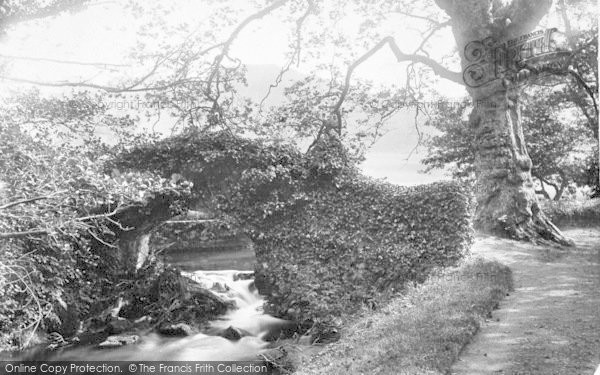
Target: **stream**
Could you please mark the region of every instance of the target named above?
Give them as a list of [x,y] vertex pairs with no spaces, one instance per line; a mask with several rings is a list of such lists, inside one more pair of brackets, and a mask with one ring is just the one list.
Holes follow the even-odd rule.
[[[281,330],[294,326],[292,322],[277,318],[263,313],[262,308],[264,299],[255,288],[253,279],[236,279],[236,275],[249,274],[254,262],[254,254],[252,249],[238,248],[226,252],[220,251],[213,254],[205,252],[189,252],[166,255],[166,261],[171,264],[184,265],[184,275],[196,281],[212,292],[225,300],[233,302],[237,306],[216,320],[212,321],[207,329],[202,332],[185,337],[167,337],[154,332],[148,333],[137,333],[141,339],[135,344],[109,349],[98,348],[97,345],[82,345],[67,347],[51,351],[46,350],[26,351],[19,353],[9,359],[14,360],[91,361],[107,361],[111,360],[134,361],[140,360],[167,361],[235,361],[256,360],[258,355],[267,349],[269,337],[278,337]],[[229,327],[233,327],[244,334],[237,340],[229,340],[219,335]],[[240,270],[230,270],[226,268],[232,264],[244,267]],[[206,270],[207,264],[214,270]]]

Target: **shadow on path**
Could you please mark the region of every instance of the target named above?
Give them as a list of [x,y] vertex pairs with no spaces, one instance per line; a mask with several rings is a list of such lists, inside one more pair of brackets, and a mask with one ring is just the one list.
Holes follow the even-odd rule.
[[570,229],[563,232],[576,241],[577,247],[567,249],[536,245],[491,237],[479,236],[473,248],[473,255],[502,262],[513,270],[515,291],[503,300],[500,306],[484,324],[475,338],[463,351],[451,370],[451,374],[464,375],[502,374],[509,375],[564,375],[593,374],[600,361],[600,229]]

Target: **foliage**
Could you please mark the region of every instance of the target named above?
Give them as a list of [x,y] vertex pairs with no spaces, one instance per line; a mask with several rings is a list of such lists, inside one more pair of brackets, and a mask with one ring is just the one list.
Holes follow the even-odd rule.
[[199,284],[183,275],[177,270],[153,261],[130,277],[119,281],[119,294],[127,303],[120,312],[120,316],[132,320],[147,316],[157,325],[166,322],[187,322],[193,325],[205,324],[208,320],[224,314],[231,305],[205,289]]
[[[96,107],[90,107],[88,97],[76,97],[66,104],[56,100],[45,100],[33,95],[19,101],[9,102],[0,115],[0,173],[2,177],[0,184],[0,285],[0,345],[27,345],[37,327],[47,328],[61,326],[59,310],[67,309],[76,311],[75,317],[85,317],[94,302],[102,303],[115,297],[102,290],[114,275],[107,270],[119,270],[108,254],[114,254],[117,240],[125,228],[119,220],[124,219],[128,208],[148,204],[170,195],[172,191],[182,192],[189,188],[146,173],[129,173],[110,176],[104,173],[103,159],[99,157],[105,149],[89,130],[87,126],[97,114]],[[69,125],[74,130],[66,141],[61,140],[59,128],[52,131],[54,122]],[[109,123],[114,119],[104,118]]]
[[427,125],[433,127],[441,133],[432,137],[427,140],[428,154],[421,162],[427,166],[426,171],[434,169],[442,169],[450,165],[453,176],[459,179],[469,179],[473,177],[475,172],[474,166],[475,156],[475,134],[469,127],[469,123],[465,116],[469,109],[469,101],[465,99],[454,106],[452,102],[444,101],[440,101],[440,105],[438,110],[433,111]]
[[0,24],[0,38],[6,31],[6,29],[18,23],[47,18],[55,16],[65,12],[72,12],[80,10],[90,0],[81,0],[76,2],[69,0],[39,0],[13,1],[12,0],[0,2],[0,19],[3,21]]
[[118,155],[112,165],[119,169],[149,169],[165,176],[178,172],[193,182],[202,205],[209,208],[219,217],[237,226],[253,240],[258,261],[256,282],[260,290],[268,296],[267,312],[304,322],[329,323],[343,311],[372,300],[377,293],[393,287],[400,288],[406,280],[419,280],[432,267],[452,264],[464,255],[472,238],[470,197],[462,187],[452,183],[444,183],[406,189],[366,180],[358,174],[344,154],[344,150],[334,136],[324,138],[306,155],[301,155],[291,146],[266,144],[262,141],[239,138],[224,132],[204,135],[188,134],[135,148]]
[[[400,289],[407,280],[421,281],[432,267],[452,265],[466,253],[472,237],[468,195],[461,187],[454,184],[436,184],[411,188],[401,188],[365,180],[355,175],[356,180],[317,189],[308,194],[308,203],[300,208],[294,209],[265,224],[262,238],[254,241],[258,259],[257,285],[270,294],[267,310],[279,316],[321,323],[331,323],[344,312],[366,303],[370,304],[378,300],[378,294]],[[275,232],[266,228],[277,226],[287,229]]]
[[[554,198],[558,201],[569,184],[586,185],[586,166],[593,142],[592,134],[581,117],[577,118],[577,110],[572,103],[564,103],[565,92],[559,87],[557,90],[545,93],[534,91],[531,95],[525,96],[522,111],[523,131],[529,153],[533,163],[532,174],[543,188],[538,192],[550,198],[544,186],[552,186],[554,190]],[[442,102],[438,110],[432,114],[428,124],[442,133],[430,138],[427,142],[429,155],[423,160],[428,170],[450,166],[453,176],[460,179],[473,179],[475,156],[477,144],[474,133],[469,126],[468,113],[471,108],[466,100],[459,103]]]
[[367,312],[352,321],[344,330],[341,341],[327,347],[316,356],[307,356],[296,361],[297,375],[322,374],[374,373],[424,375],[446,374],[464,346],[472,339],[481,323],[512,288],[512,276],[509,268],[496,262],[488,262],[478,259],[431,275],[424,284],[408,288],[405,295],[393,300],[379,312]]
[[567,226],[596,226],[600,225],[600,202],[597,198],[593,200],[587,200],[583,201],[579,200],[564,200],[557,202],[545,202],[543,207],[548,216],[551,218],[556,225]]

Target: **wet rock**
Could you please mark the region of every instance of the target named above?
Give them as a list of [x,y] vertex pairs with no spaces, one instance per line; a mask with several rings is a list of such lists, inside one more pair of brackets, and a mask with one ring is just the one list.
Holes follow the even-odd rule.
[[240,272],[233,275],[233,279],[234,281],[243,280],[249,280],[254,278],[254,272]]
[[262,335],[263,340],[270,342],[293,337],[299,330],[299,326],[296,322],[282,320],[278,320],[278,322],[273,323],[268,327],[268,331]]
[[286,352],[282,349],[276,348],[272,348],[274,349],[269,349],[262,352],[260,356],[257,356],[261,359],[266,360],[266,362],[271,363],[277,363],[286,357]]
[[47,335],[47,337],[49,344],[46,349],[53,350],[62,347],[66,346],[69,344],[68,343],[59,332],[52,332],[51,333]]
[[339,340],[341,336],[339,332],[336,328],[332,327],[330,327],[322,330],[313,336],[313,343],[323,344],[327,344],[335,342]]
[[110,336],[104,341],[97,346],[100,348],[114,348],[137,343],[139,340],[139,336],[135,335],[123,335],[119,336]]
[[196,331],[188,325],[184,323],[179,323],[177,324],[169,324],[163,325],[159,327],[158,332],[164,335],[171,336],[188,336],[192,335],[196,333]]
[[218,293],[225,293],[229,291],[229,288],[223,283],[217,282],[216,281],[210,289]]
[[133,320],[132,324],[133,326],[133,330],[143,330],[151,327],[152,322],[152,319],[148,316],[145,315],[137,319]]
[[252,281],[248,286],[248,290],[251,292],[253,292],[257,291],[257,289],[254,281]]
[[313,336],[309,335],[302,335],[298,340],[298,344],[307,346],[312,345],[314,340]]
[[53,331],[58,333],[64,337],[70,337],[76,335],[80,325],[79,310],[73,305],[68,305],[64,303],[61,304],[57,303],[53,309],[59,321],[47,321],[48,331]]
[[254,282],[255,286],[261,295],[265,295],[267,296],[271,295],[274,289],[272,280],[270,280],[267,276],[268,269],[265,264],[261,265],[264,267],[261,271],[255,274],[255,280]]
[[107,324],[106,329],[105,329],[107,333],[112,334],[119,334],[124,332],[132,328],[132,323],[126,319],[121,317],[114,317],[116,318],[111,318],[111,319]]
[[250,336],[252,335],[248,332],[244,330],[231,326],[229,326],[229,327],[218,334],[220,336],[229,340],[233,341],[237,341],[246,336]]

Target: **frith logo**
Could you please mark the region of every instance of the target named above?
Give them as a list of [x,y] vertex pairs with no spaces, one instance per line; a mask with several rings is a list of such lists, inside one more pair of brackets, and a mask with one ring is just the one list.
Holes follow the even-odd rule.
[[464,56],[471,64],[466,67],[463,73],[463,77],[465,84],[471,87],[479,87],[499,79],[507,79],[514,82],[522,77],[522,72],[540,73],[564,70],[568,65],[572,53],[564,48],[564,36],[555,28],[543,30],[539,30],[502,43],[497,42],[494,38],[490,37],[479,41],[472,41],[465,46]]

